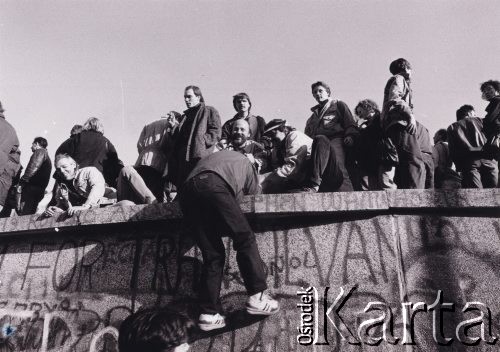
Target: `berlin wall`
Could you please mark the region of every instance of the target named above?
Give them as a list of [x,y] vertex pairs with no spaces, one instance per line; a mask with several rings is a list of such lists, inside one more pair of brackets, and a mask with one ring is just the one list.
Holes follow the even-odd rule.
[[[500,343],[494,339],[500,335],[500,190],[408,191],[264,195],[246,198],[241,205],[254,229],[268,275],[268,285],[281,304],[280,313],[267,318],[246,315],[245,308],[246,295],[230,241],[226,240],[227,257],[222,288],[222,301],[227,313],[228,327],[210,332],[194,331],[192,341],[193,351],[413,351],[497,351]],[[117,352],[117,338],[119,325],[132,312],[144,307],[171,306],[197,319],[196,301],[202,262],[199,250],[194,246],[187,227],[182,225],[182,216],[175,203],[143,206],[115,207],[84,211],[72,217],[41,219],[37,215],[0,219],[0,351],[88,351]],[[302,310],[300,292],[307,292],[315,292],[312,334],[299,338],[299,326],[308,322]]]

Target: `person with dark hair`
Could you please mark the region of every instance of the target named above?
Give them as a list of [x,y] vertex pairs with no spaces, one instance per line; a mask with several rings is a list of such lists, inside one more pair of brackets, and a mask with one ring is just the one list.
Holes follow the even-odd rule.
[[354,111],[358,118],[358,127],[359,133],[355,140],[354,146],[354,150],[361,190],[381,190],[378,178],[378,171],[380,163],[378,152],[376,147],[382,137],[382,132],[380,124],[380,111],[377,104],[368,98],[359,102]]
[[312,113],[311,117],[307,120],[305,128],[305,134],[311,138],[321,135],[326,137],[330,142],[335,153],[338,166],[342,170],[343,180],[339,191],[353,191],[352,183],[346,167],[346,154],[345,147],[352,147],[357,131],[354,119],[348,106],[342,101],[332,99],[330,87],[324,82],[318,81],[311,85],[312,94],[318,104],[311,108]]
[[425,167],[425,189],[430,189],[434,188],[434,162],[432,156],[432,146],[429,131],[424,125],[417,121],[416,136],[420,149],[422,155],[422,159]]
[[462,175],[462,188],[493,188],[497,187],[498,179],[498,164],[491,154],[482,150],[486,142],[486,137],[483,131],[483,120],[476,116],[474,109],[471,105],[464,105],[456,111],[457,121],[449,126],[447,130],[448,139],[450,154],[451,158]]
[[436,189],[456,189],[461,187],[461,176],[453,168],[453,162],[450,155],[447,132],[446,129],[440,129],[435,134],[433,140],[434,140],[433,153],[432,155],[435,169],[434,172],[434,185]]
[[187,317],[171,309],[154,307],[147,309],[140,310],[130,315],[121,323],[119,331],[118,344],[119,352],[185,352],[189,350],[189,346],[188,342],[190,329],[195,325]]
[[226,325],[221,306],[220,295],[226,252],[221,235],[229,236],[232,240],[240,273],[249,297],[246,304],[246,309],[249,314],[262,315],[271,315],[279,312],[279,303],[267,294],[266,274],[254,234],[245,216],[240,208],[239,203],[244,195],[254,195],[260,193],[257,171],[245,156],[237,152],[223,150],[201,159],[189,175],[182,187],[179,195],[180,203],[186,222],[192,226],[195,241],[203,255],[203,268],[199,294],[201,313],[198,323],[200,329],[206,331],[221,328]]
[[203,97],[199,88],[195,86],[187,86],[184,91],[184,98],[187,108],[184,112],[183,118],[178,129],[174,135],[174,145],[171,164],[173,168],[169,170],[169,179],[178,186],[182,184],[191,171],[196,165],[199,160],[213,153],[215,147],[221,136],[221,124],[219,114],[215,108],[205,105]]
[[[379,171],[379,179],[383,189],[394,189],[398,188],[409,189],[423,189],[425,186],[425,165],[416,134],[417,124],[413,113],[412,94],[410,84],[412,69],[410,64],[406,59],[400,58],[392,62],[388,68],[393,76],[388,80],[384,89],[384,98],[381,115],[381,123],[384,136],[390,139],[396,150],[399,162],[397,166],[381,164]],[[400,184],[396,185],[394,179],[397,171]]]
[[2,104],[0,103],[0,213],[6,204],[6,200],[14,179],[18,173],[21,167],[20,162],[20,153],[18,136],[12,125],[6,121]]
[[78,124],[76,124],[71,128],[70,133],[70,137],[74,136],[78,134],[83,131],[83,126]]
[[271,171],[262,175],[262,187],[263,193],[283,193],[302,186],[306,178],[307,162],[311,155],[313,140],[303,133],[288,125],[286,120],[280,119],[274,119],[265,125],[264,135],[271,138],[274,146],[268,161],[268,170],[262,171]]
[[44,213],[45,216],[53,216],[58,212],[67,211],[68,215],[72,216],[77,211],[98,207],[101,199],[105,193],[105,181],[103,176],[99,170],[92,166],[80,168],[74,159],[69,154],[57,154],[55,158],[55,166],[57,174],[55,189],[55,198],[56,204],[48,206]]
[[173,136],[178,126],[182,116],[177,112],[171,111],[159,119],[150,123],[143,127],[137,143],[137,148],[139,155],[134,166],[138,173],[142,178],[147,186],[153,193],[155,197],[159,202],[163,202],[164,182],[163,176],[166,174],[167,162],[173,150]]
[[233,106],[237,113],[234,117],[224,123],[222,127],[222,135],[220,143],[223,150],[225,145],[230,138],[232,133],[232,126],[235,121],[242,119],[248,122],[250,131],[250,135],[249,139],[257,142],[261,141],[266,123],[263,117],[251,113],[252,104],[249,96],[245,93],[239,93],[233,96]]
[[48,144],[46,139],[42,137],[36,137],[33,142],[31,148],[33,153],[30,159],[23,175],[20,179],[19,187],[21,188],[21,208],[17,210],[19,215],[25,215],[34,214],[40,201],[43,199],[47,185],[49,183],[52,167],[51,161],[47,149]]
[[486,152],[491,153],[496,160],[500,160],[500,82],[496,80],[490,80],[481,84],[481,90],[483,99],[489,102],[489,103],[485,110],[487,113],[483,120],[484,131],[487,141],[485,146]]
[[56,155],[61,154],[67,154],[73,158],[81,168],[92,166],[98,169],[103,175],[107,184],[112,187],[117,187],[116,182],[119,173],[123,165],[113,144],[103,135],[104,131],[103,125],[98,118],[92,117],[85,122],[83,127],[83,131],[69,138],[60,145],[56,151]]

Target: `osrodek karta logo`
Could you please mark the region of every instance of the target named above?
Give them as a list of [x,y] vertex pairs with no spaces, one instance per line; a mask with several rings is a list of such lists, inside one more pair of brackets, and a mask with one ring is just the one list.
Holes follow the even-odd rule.
[[[415,345],[414,318],[417,313],[432,313],[432,338],[437,344],[442,346],[451,345],[455,339],[460,343],[470,346],[477,345],[482,342],[494,346],[499,339],[492,331],[492,315],[490,309],[484,304],[480,302],[466,302],[461,310],[468,318],[454,325],[454,337],[444,335],[443,323],[456,311],[454,303],[444,303],[443,292],[438,289],[435,301],[429,305],[424,302],[403,302],[400,307],[392,307],[400,310],[402,314],[402,330],[397,335],[394,330],[394,316],[392,308],[387,303],[378,301],[369,301],[361,312],[348,312],[346,306],[353,293],[357,289],[356,285],[347,290],[341,287],[339,292],[332,304],[328,305],[328,295],[329,287],[323,288],[323,295],[320,300],[318,289],[313,286],[297,290],[299,298],[297,305],[300,311],[300,317],[297,338],[297,342],[302,345],[329,345],[329,338],[335,335],[328,333],[328,326],[334,327],[341,339],[350,344],[357,345],[363,344],[377,346],[383,341],[390,344]],[[356,315],[357,326],[348,325],[342,315],[347,316]],[[374,331],[380,332],[377,336]],[[457,320],[452,318],[452,322]]]

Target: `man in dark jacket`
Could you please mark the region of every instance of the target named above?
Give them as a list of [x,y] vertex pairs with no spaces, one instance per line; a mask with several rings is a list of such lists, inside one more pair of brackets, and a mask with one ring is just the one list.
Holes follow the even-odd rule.
[[500,82],[495,80],[490,80],[481,84],[482,97],[489,102],[489,103],[485,110],[487,113],[483,120],[484,131],[487,141],[486,151],[490,151],[495,159],[499,160],[500,154],[498,147],[492,148],[490,144],[494,138],[500,138]]
[[304,133],[314,140],[318,136],[325,136],[330,142],[332,151],[335,153],[337,164],[342,173],[343,178],[339,191],[344,192],[353,191],[353,187],[347,166],[352,166],[346,162],[346,147],[352,147],[357,131],[354,119],[348,105],[339,100],[334,100],[331,96],[331,89],[325,82],[319,81],[311,84],[311,91],[314,98],[318,104],[311,108],[312,114],[306,123]]
[[[390,63],[389,70],[393,76],[387,81],[384,91],[384,98],[381,116],[381,122],[384,133],[391,139],[397,151],[399,162],[397,167],[385,165],[381,165],[380,170],[380,181],[383,189],[393,189],[397,188],[410,189],[423,189],[425,186],[425,167],[422,155],[416,134],[417,124],[413,113],[412,92],[410,85],[412,70],[410,63],[402,57]],[[399,182],[397,186],[394,180],[397,171]]]
[[260,192],[257,172],[248,159],[241,153],[223,150],[201,159],[187,178],[180,191],[180,202],[186,222],[192,225],[194,238],[203,255],[203,269],[199,296],[201,313],[198,324],[201,329],[206,331],[225,327],[225,319],[221,312],[220,292],[225,261],[225,249],[221,235],[227,235],[232,239],[237,261],[249,298],[246,305],[247,312],[251,314],[270,315],[279,311],[279,304],[265,292],[267,288],[265,271],[254,234],[238,203],[244,195],[256,194]]
[[476,116],[474,109],[471,105],[464,105],[456,111],[457,121],[448,127],[447,131],[450,154],[456,166],[457,170],[462,172],[462,188],[493,188],[497,187],[498,179],[498,163],[491,155],[483,150],[486,140],[485,134],[483,132],[483,120]]
[[69,138],[59,146],[56,151],[56,155],[61,154],[68,154],[76,161],[80,168],[92,166],[97,168],[103,175],[107,184],[113,187],[117,187],[116,181],[123,164],[119,159],[115,147],[104,135],[104,129],[102,124],[99,119],[92,117],[87,120],[83,127],[83,131]]
[[20,180],[21,192],[21,208],[19,211],[19,215],[25,215],[34,214],[40,201],[43,199],[47,185],[49,183],[52,165],[46,148],[48,144],[46,139],[42,137],[36,137],[33,142],[31,149],[33,153],[31,157],[24,173]]
[[13,179],[17,174],[20,168],[20,158],[19,141],[15,130],[6,120],[4,114],[4,110],[0,101],[0,212],[4,208],[8,193],[11,187]]
[[225,122],[223,126],[222,125],[221,149],[224,149],[224,145],[231,139],[232,131],[232,127],[235,121],[240,120],[245,120],[249,126],[250,135],[249,139],[257,142],[261,141],[266,123],[263,117],[251,114],[250,109],[251,111],[252,104],[247,93],[240,93],[233,96],[233,106],[237,113],[233,118]]
[[172,164],[174,170],[169,170],[169,177],[177,186],[181,185],[199,160],[213,153],[215,147],[221,136],[221,123],[218,111],[215,108],[205,105],[201,90],[195,86],[189,86],[185,88],[184,95],[185,102],[188,109],[184,111],[184,116],[177,131],[174,136],[174,150]]

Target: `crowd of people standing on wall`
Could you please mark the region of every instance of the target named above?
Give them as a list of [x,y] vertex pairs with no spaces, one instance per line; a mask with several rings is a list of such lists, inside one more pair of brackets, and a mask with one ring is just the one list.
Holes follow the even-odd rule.
[[[265,118],[253,114],[252,101],[247,93],[233,95],[234,117],[222,124],[218,111],[205,103],[201,90],[195,86],[185,87],[184,98],[187,108],[182,114],[171,111],[160,119],[145,125],[137,140],[138,158],[134,165],[124,165],[111,141],[104,134],[104,127],[98,118],[93,117],[71,129],[70,136],[56,149],[53,172],[46,138],[37,137],[33,140],[31,157],[23,173],[20,163],[19,142],[14,128],[6,121],[0,103],[0,216],[9,216],[15,211],[20,215],[35,214],[51,178],[55,179],[51,200],[43,211],[44,217],[64,213],[71,216],[78,211],[95,207],[169,202],[177,193],[187,226],[203,256],[203,270],[200,283],[198,328],[207,331],[227,326],[220,299],[220,292],[226,253],[221,236],[229,236],[232,240],[240,273],[248,295],[246,312],[256,315],[271,315],[279,312],[279,302],[268,294],[265,271],[254,234],[238,203],[245,194],[293,192],[342,192],[376,190],[441,188],[498,188],[498,161],[500,154],[500,82],[492,79],[481,84],[482,97],[489,102],[484,118],[477,117],[472,105],[462,105],[456,112],[457,121],[434,134],[434,147],[428,131],[415,117],[413,111],[411,81],[412,69],[408,61],[400,57],[389,65],[391,76],[385,85],[381,110],[372,99],[362,99],[354,109],[355,117],[346,103],[334,98],[330,86],[322,81],[311,84],[311,93],[316,102],[302,132],[283,119],[272,119],[266,123]],[[155,309],[139,312],[123,323],[120,335],[120,350],[141,351],[157,341],[149,339],[149,332],[162,337],[161,349],[187,350],[187,326],[184,318]]]
[[500,120],[500,83],[494,79],[481,84],[482,97],[489,102],[484,119],[478,117],[472,105],[464,105],[457,110],[455,123],[435,133],[433,146],[428,130],[415,117],[413,111],[411,81],[412,69],[408,61],[402,58],[392,62],[389,68],[391,75],[384,89],[381,109],[372,99],[363,99],[354,107],[354,116],[347,104],[333,96],[330,86],[324,82],[315,82],[310,89],[316,102],[302,132],[283,119],[272,119],[266,123],[264,118],[253,113],[252,102],[248,94],[240,93],[233,96],[234,117],[222,124],[218,111],[205,103],[201,90],[195,86],[185,87],[184,98],[187,108],[182,114],[172,111],[160,119],[144,126],[137,143],[138,159],[134,166],[123,165],[113,144],[105,137],[102,123],[94,116],[81,125],[74,125],[69,138],[56,149],[53,172],[45,138],[37,137],[33,140],[31,157],[23,173],[20,163],[19,142],[15,131],[5,119],[4,110],[0,105],[0,170],[0,204],[3,216],[9,216],[15,208],[19,215],[35,213],[51,177],[56,181],[50,202],[44,214],[50,217],[59,211],[67,211],[70,215],[79,210],[111,204],[145,204],[170,201],[199,161],[215,152],[230,150],[244,154],[257,171],[259,183],[263,193],[303,192],[335,192],[394,189],[455,188],[492,188],[498,186],[498,171]]

